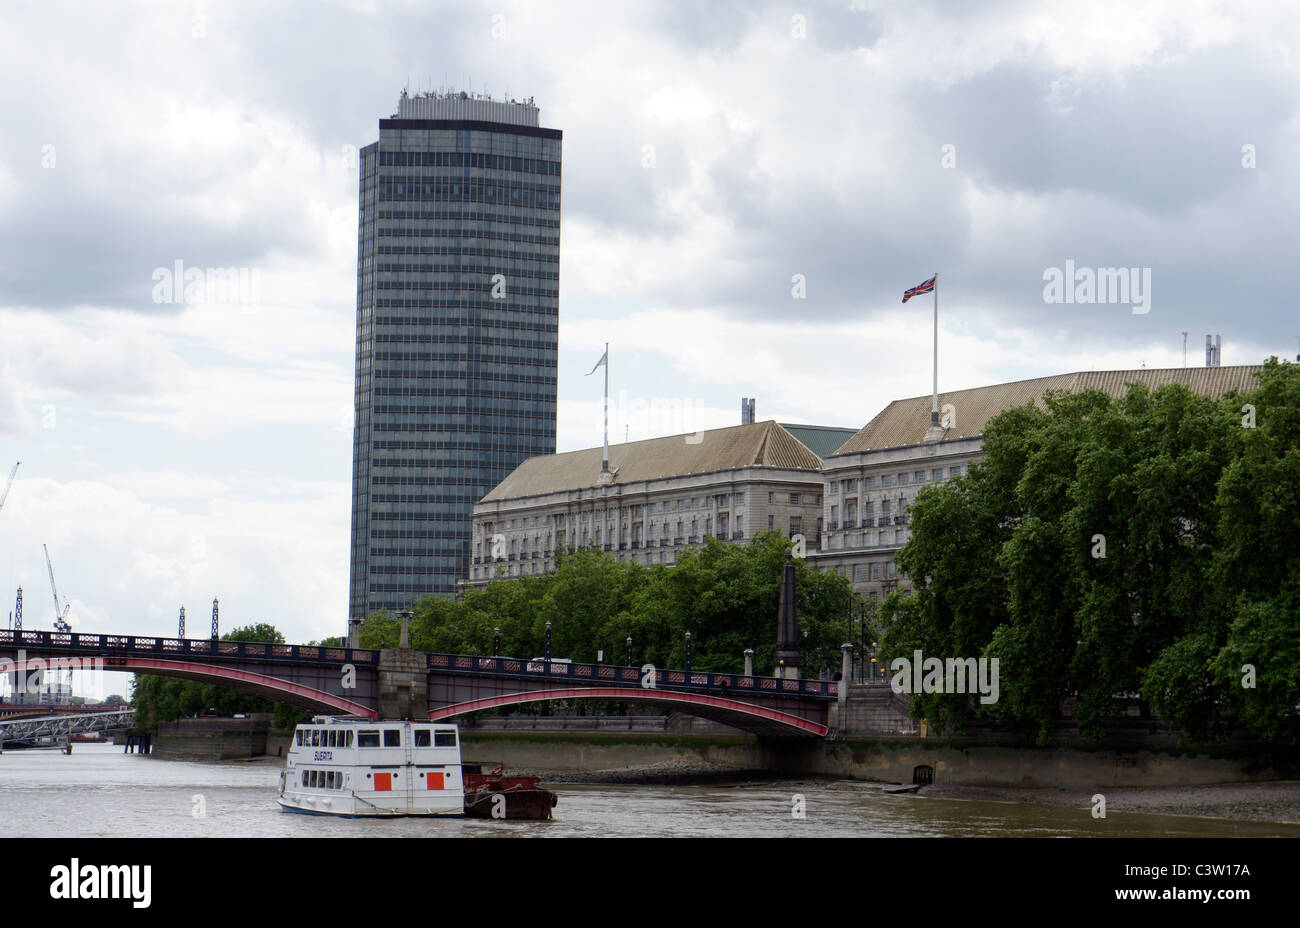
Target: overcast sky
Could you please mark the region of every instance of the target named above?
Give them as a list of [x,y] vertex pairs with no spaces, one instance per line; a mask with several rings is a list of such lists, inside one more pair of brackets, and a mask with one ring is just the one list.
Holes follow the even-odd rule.
[[[77,630],[174,634],[177,607],[187,605],[190,630],[206,635],[213,595],[222,597],[222,628],[268,620],[297,642],[342,632],[346,619],[356,252],[357,148],[377,139],[377,120],[394,112],[400,91],[446,88],[537,100],[543,125],[564,130],[558,445],[562,451],[600,444],[600,377],[583,377],[610,341],[613,441],[736,423],[740,396],[756,396],[758,418],[860,427],[891,400],[930,392],[931,297],[900,303],[902,291],[939,271],[941,391],[1075,370],[1181,366],[1184,330],[1190,365],[1203,365],[1205,333],[1222,333],[1224,365],[1296,355],[1300,138],[1300,6],[1281,3],[1134,2],[664,3],[55,3],[0,5],[0,482],[17,459],[24,461],[0,520],[0,620],[23,585],[26,628],[49,628],[54,614],[40,545],[47,542]],[[157,302],[156,270],[237,267],[258,274],[256,302]],[[1046,302],[1044,274],[1074,268],[1134,268],[1146,302]]]

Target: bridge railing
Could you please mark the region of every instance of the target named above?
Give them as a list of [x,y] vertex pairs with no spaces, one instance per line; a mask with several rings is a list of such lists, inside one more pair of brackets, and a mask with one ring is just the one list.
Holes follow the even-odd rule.
[[[603,664],[584,664],[544,660],[532,661],[515,658],[441,654],[427,654],[428,669],[454,673],[531,678],[551,681],[566,680],[584,685],[602,685],[644,689],[642,668]],[[656,668],[653,688],[693,691],[707,691],[727,695],[759,695],[764,696],[791,695],[826,700],[837,699],[839,683],[832,681],[772,678],[746,675]]]
[[0,630],[0,646],[23,647],[84,652],[91,651],[113,655],[212,656],[317,663],[332,663],[377,664],[379,652],[375,650],[320,646],[142,636],[128,636],[53,632],[33,630]]

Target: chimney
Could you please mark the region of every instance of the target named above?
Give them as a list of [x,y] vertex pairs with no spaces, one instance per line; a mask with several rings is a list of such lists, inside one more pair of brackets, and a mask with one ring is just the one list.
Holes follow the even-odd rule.
[[1212,336],[1207,334],[1206,338],[1205,359],[1205,367],[1213,367],[1213,349]]
[[753,424],[755,420],[755,408],[756,398],[748,398],[742,397],[741,404],[741,425]]

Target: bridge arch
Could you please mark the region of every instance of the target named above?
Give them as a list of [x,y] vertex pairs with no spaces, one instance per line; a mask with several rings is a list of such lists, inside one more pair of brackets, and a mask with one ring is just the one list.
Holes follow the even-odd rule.
[[481,698],[433,709],[429,714],[430,721],[438,721],[480,710],[530,703],[568,699],[591,699],[652,705],[676,710],[716,721],[757,734],[784,736],[798,735],[824,737],[829,727],[792,714],[730,698],[697,693],[645,688],[605,687],[575,687],[538,690]]
[[[96,662],[96,669],[174,677],[224,685],[234,690],[292,705],[313,712],[340,712],[376,719],[377,711],[342,696],[268,675],[236,668],[190,661],[134,657],[104,659]],[[5,660],[3,672],[29,672],[37,670],[49,670],[57,658],[29,658],[21,661]]]

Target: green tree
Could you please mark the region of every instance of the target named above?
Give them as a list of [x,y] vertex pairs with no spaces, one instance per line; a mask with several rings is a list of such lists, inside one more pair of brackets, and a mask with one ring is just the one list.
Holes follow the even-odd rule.
[[[274,723],[277,728],[288,728],[310,718],[310,714],[294,707],[237,691],[227,686],[148,674],[134,674],[132,701],[136,711],[135,723],[137,728],[151,728],[161,721],[170,721],[214,708],[221,716],[257,712],[273,712],[275,717]],[[236,641],[284,644],[283,635],[272,625],[265,623],[256,624],[234,629],[221,637],[222,641]]]
[[[882,654],[999,658],[1002,698],[988,709],[961,695],[926,694],[913,698],[913,711],[942,726],[987,714],[1050,740],[1064,703],[1094,741],[1120,701],[1140,694],[1175,728],[1190,735],[1208,734],[1226,708],[1238,713],[1259,736],[1295,738],[1300,651],[1297,600],[1300,580],[1300,368],[1271,360],[1264,366],[1258,390],[1214,400],[1173,385],[1153,391],[1138,383],[1116,400],[1098,391],[1048,394],[1044,406],[1010,409],[988,422],[982,458],[964,477],[921,491],[912,510],[912,538],[896,557],[915,589],[888,596],[881,607]],[[1246,664],[1259,671],[1258,686],[1241,686]],[[1252,406],[1257,427],[1244,427]]]

